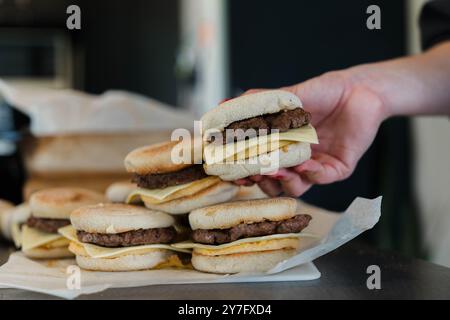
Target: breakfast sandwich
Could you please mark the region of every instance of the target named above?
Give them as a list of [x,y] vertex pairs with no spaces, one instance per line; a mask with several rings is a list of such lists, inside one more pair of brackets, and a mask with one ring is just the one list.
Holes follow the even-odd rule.
[[194,268],[200,271],[215,273],[259,272],[267,271],[274,267],[280,262],[289,258],[296,254],[300,246],[301,231],[307,227],[311,219],[311,215],[301,214],[297,211],[297,202],[294,198],[280,197],[278,198],[239,201],[220,204],[195,210],[190,213],[189,220],[192,231],[192,242],[179,243],[174,245],[179,248],[188,248],[193,249],[192,256],[192,264]]
[[29,207],[31,214],[21,229],[21,242],[22,250],[26,256],[33,258],[40,258],[45,259],[69,257],[73,255],[68,249],[69,242],[58,233],[58,229],[70,224],[70,213],[77,208],[98,203],[105,201],[103,195],[90,190],[79,188],[50,188],[33,193],[30,198],[29,203]]
[[129,195],[127,202],[130,203],[140,198],[147,208],[174,214],[185,214],[195,209],[228,201],[238,193],[239,188],[232,183],[221,181],[218,177],[208,176],[202,165],[202,151],[194,152],[194,145],[193,141],[187,148],[192,155],[188,157],[188,161],[175,161],[173,153],[185,142],[170,141],[135,149],[125,157],[125,166],[128,172],[133,174],[132,180],[139,187]]
[[60,234],[70,241],[69,249],[71,253],[75,254],[77,264],[84,269],[98,271],[133,271],[151,269],[165,264],[173,266],[172,261],[178,261],[178,265],[182,266],[176,256],[175,251],[189,253],[189,250],[173,248],[170,244],[177,240],[177,233],[174,227],[175,220],[171,215],[139,206],[109,203],[82,207],[72,212],[70,216],[71,225],[59,229]]
[[270,90],[241,96],[222,103],[202,116],[201,120],[203,132],[205,171],[208,175],[219,176],[222,180],[229,181],[235,180],[258,174],[266,174],[282,168],[298,165],[311,158],[311,151],[310,144],[318,144],[318,138],[315,130],[311,124],[311,114],[303,109],[300,99],[295,95],[289,92],[281,90]]

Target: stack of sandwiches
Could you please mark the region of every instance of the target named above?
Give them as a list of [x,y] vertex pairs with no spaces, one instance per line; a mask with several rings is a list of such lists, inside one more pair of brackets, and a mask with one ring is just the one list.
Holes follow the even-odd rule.
[[[109,188],[105,197],[89,190],[64,188],[44,190],[33,194],[29,203],[31,215],[21,229],[21,243],[23,252],[31,258],[50,258],[75,256],[77,264],[84,269],[100,271],[121,271],[142,270],[172,266],[187,267],[180,259],[190,253],[193,268],[203,272],[222,273],[255,272],[266,271],[299,252],[301,234],[311,220],[311,216],[299,213],[295,199],[285,197],[269,198],[259,193],[254,198],[248,190],[242,193],[232,181],[271,170],[297,165],[310,158],[311,152],[310,143],[318,143],[316,132],[310,124],[311,115],[303,109],[299,98],[289,92],[274,90],[245,96],[224,102],[202,117],[203,134],[201,148],[195,146],[194,140],[165,142],[135,149],[127,155],[124,162],[126,170],[132,175],[132,182],[119,182]],[[189,161],[174,160],[177,150],[187,150]],[[267,167],[267,158],[277,161]],[[188,240],[180,238],[188,230]]]

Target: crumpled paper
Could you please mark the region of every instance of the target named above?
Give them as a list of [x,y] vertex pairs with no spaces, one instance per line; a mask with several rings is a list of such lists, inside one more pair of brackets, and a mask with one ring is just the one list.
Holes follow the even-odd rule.
[[31,133],[36,136],[45,136],[66,134],[124,132],[131,132],[151,130],[168,130],[176,128],[191,128],[195,117],[192,113],[178,109],[151,98],[129,92],[116,90],[108,91],[100,95],[93,95],[70,89],[56,89],[39,87],[31,85],[13,85],[0,79],[0,99],[4,99],[11,105],[29,116],[31,120]]
[[318,237],[313,238],[309,237],[301,238],[301,250],[299,254],[287,260],[280,263],[274,268],[266,273],[225,275],[208,274],[192,270],[171,269],[130,272],[96,272],[81,270],[80,275],[80,289],[71,288],[71,273],[67,273],[67,267],[75,264],[73,259],[65,260],[33,261],[25,257],[20,253],[13,253],[7,263],[0,267],[0,286],[35,291],[68,299],[72,299],[82,294],[90,294],[112,288],[130,287],[166,284],[222,283],[239,282],[284,281],[314,280],[320,277],[320,273],[311,261],[339,247],[375,225],[379,220],[381,212],[381,197],[371,200],[357,197],[344,213],[340,214],[322,209],[302,203],[298,206],[300,212],[310,214],[313,218],[310,224],[303,232],[312,233]]

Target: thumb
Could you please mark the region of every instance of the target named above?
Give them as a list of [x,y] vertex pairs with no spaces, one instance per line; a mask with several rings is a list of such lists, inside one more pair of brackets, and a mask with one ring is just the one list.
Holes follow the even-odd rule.
[[320,86],[319,79],[317,76],[317,78],[313,78],[303,82],[290,86],[279,88],[282,90],[288,91],[294,94],[300,98],[303,104],[308,106],[316,104],[316,99],[317,101],[318,96],[317,92],[322,91],[323,93],[324,88]]
[[250,89],[244,92],[242,95],[246,95],[251,94],[258,93],[260,92],[270,90],[268,89],[264,89],[258,88],[256,89]]
[[[320,118],[327,114],[337,106],[344,95],[347,81],[346,79],[346,75],[338,71],[329,72],[301,83],[291,86],[280,88],[284,90],[291,92],[299,97],[308,111],[313,112],[319,116]],[[318,121],[317,117],[313,117],[313,122]]]

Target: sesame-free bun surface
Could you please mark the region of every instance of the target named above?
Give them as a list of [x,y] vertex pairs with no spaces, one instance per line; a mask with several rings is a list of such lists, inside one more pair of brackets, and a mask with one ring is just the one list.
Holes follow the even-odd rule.
[[12,229],[14,224],[19,225],[27,221],[31,213],[28,203],[23,203],[14,207],[13,206],[8,209],[4,210],[4,212],[0,214],[0,228],[1,234],[5,239],[9,240],[13,240],[13,234]]
[[210,110],[201,117],[202,127],[207,137],[209,136],[207,131],[212,129],[214,130],[221,131],[230,124],[236,121],[239,121],[266,114],[270,114],[279,112],[283,110],[291,110],[302,107],[302,104],[299,98],[294,94],[287,91],[279,90],[269,90],[241,96],[227,101]]
[[68,250],[68,249],[67,245],[66,247],[46,248],[40,247],[34,248],[24,251],[23,250],[24,255],[30,258],[35,259],[52,259],[69,258],[74,256],[74,254]]
[[121,256],[114,258],[93,258],[82,255],[76,255],[76,263],[82,268],[87,270],[100,271],[134,271],[151,269],[166,261],[173,253],[168,250],[155,250],[148,253],[142,254],[133,254]]
[[265,198],[269,198],[269,196],[261,190],[261,188],[256,184],[255,184],[251,186],[241,186],[239,187],[239,191],[236,196],[232,199],[233,201],[248,200],[261,199]]
[[[202,158],[201,141],[195,145],[196,152],[194,152],[194,143],[192,139],[187,141],[169,141],[142,147],[131,151],[125,158],[124,163],[126,170],[131,173],[144,174],[157,174],[175,172],[193,165],[194,164],[202,164]],[[177,151],[181,150],[190,150],[191,154],[190,161],[187,163],[175,163],[172,158],[172,151],[178,155]]]
[[128,196],[131,192],[137,188],[137,184],[127,181],[120,181],[112,184],[106,189],[105,194],[106,198],[111,202],[116,203],[125,203]]
[[309,160],[311,156],[311,149],[309,143],[301,142],[297,142],[283,147],[280,149],[275,150],[265,155],[261,155],[245,159],[245,163],[235,162],[229,162],[210,164],[211,165],[204,164],[205,172],[209,175],[218,176],[225,181],[232,181],[259,174],[268,173],[267,170],[273,167],[267,162],[267,156],[270,159],[276,159],[275,153],[278,153],[278,168],[292,167],[300,164],[307,160]]
[[61,219],[69,219],[71,211],[83,206],[105,202],[105,197],[101,194],[87,189],[79,188],[51,188],[47,189],[41,190],[32,194],[30,198],[29,205],[33,216],[40,218]]
[[191,261],[194,268],[197,270],[205,272],[225,274],[229,273],[250,272],[264,272],[269,270],[276,266],[279,263],[295,255],[297,251],[294,249],[280,249],[282,250],[277,250],[254,252],[223,255],[211,256],[203,255],[193,252]]
[[143,199],[145,206],[150,209],[158,210],[172,214],[183,214],[191,212],[192,210],[228,201],[235,197],[239,190],[239,187],[229,182],[219,182],[192,195],[186,196],[162,203],[158,204],[154,204],[147,202]]
[[82,207],[73,211],[70,217],[71,222],[75,229],[93,233],[112,234],[141,229],[164,228],[174,225],[174,218],[167,214],[162,212],[152,210],[142,207],[124,204],[116,204],[108,203]]
[[2,199],[0,199],[0,214],[5,210],[14,207],[13,203],[12,203],[9,201]]
[[9,221],[11,209],[13,209],[14,205],[10,202],[6,200],[0,199],[0,236],[2,236],[10,240],[11,237],[9,227],[10,226]]
[[265,221],[279,221],[291,218],[296,215],[297,203],[296,199],[285,197],[278,197],[276,198],[238,201],[219,204],[194,210],[189,215],[189,221],[190,225],[193,230],[200,229],[227,229],[242,223],[253,223]]

